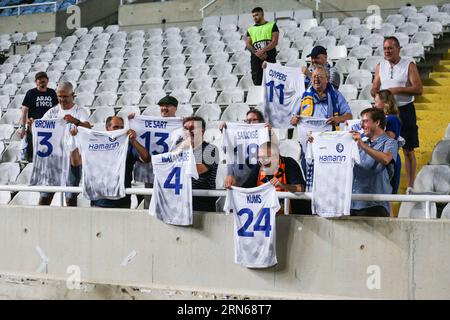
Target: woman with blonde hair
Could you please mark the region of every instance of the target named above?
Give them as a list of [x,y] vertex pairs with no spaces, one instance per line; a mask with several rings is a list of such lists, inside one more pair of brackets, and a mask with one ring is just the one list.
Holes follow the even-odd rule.
[[[386,126],[385,131],[388,136],[393,139],[400,141],[404,139],[400,137],[401,127],[401,122],[399,116],[399,111],[397,103],[394,95],[388,90],[380,90],[375,97],[375,108],[384,110],[386,117]],[[400,179],[401,165],[401,161],[399,153],[395,162],[394,170],[394,174],[391,180],[391,184],[393,189],[392,193],[396,194],[398,191]]]

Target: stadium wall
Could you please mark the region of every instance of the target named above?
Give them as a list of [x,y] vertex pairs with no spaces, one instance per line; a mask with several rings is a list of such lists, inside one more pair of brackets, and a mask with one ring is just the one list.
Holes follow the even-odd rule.
[[[103,297],[121,297],[118,286],[157,288],[170,288],[192,293],[202,291],[225,295],[239,294],[254,297],[297,298],[321,298],[450,299],[450,221],[438,220],[431,221],[398,219],[362,218],[323,219],[318,217],[292,216],[278,216],[276,230],[278,265],[267,269],[247,269],[234,263],[233,216],[208,213],[196,213],[193,227],[179,227],[167,225],[151,217],[144,211],[41,207],[0,206],[0,296],[6,298],[25,298]],[[63,288],[74,267],[79,268],[82,283],[99,284],[97,294],[78,292]],[[36,281],[44,276],[48,281]],[[9,273],[16,275],[9,279]]]

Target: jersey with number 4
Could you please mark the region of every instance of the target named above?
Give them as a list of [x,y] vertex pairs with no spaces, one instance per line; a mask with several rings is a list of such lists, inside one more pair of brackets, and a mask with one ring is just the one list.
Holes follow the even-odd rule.
[[356,143],[349,132],[343,131],[335,131],[333,132],[320,132],[312,133],[313,138],[313,142],[308,144],[307,157],[308,160],[314,159],[314,173],[312,191],[312,212],[323,217],[338,217],[344,215],[350,215],[350,211],[353,179],[353,167],[355,163],[359,163],[359,151]]
[[[170,152],[182,133],[182,119],[177,117],[163,117],[141,116],[136,116],[134,119],[130,120],[130,128],[136,131],[139,143],[140,143],[146,148],[150,155],[155,155]],[[153,182],[154,178],[152,163],[144,163],[138,162],[135,164],[134,175],[134,180],[148,183]]]
[[275,187],[269,183],[253,188],[247,188],[233,187],[227,191],[227,195],[224,209],[227,213],[232,211],[234,218],[235,263],[251,268],[263,268],[270,267],[277,264],[276,248],[275,221],[276,212],[280,209],[280,205],[276,193]]
[[191,147],[187,150],[167,153],[152,156],[152,160],[155,176],[153,188],[153,193],[149,208],[149,214],[166,223],[176,225],[192,225],[193,221],[192,196],[192,177],[198,180],[198,175],[196,167],[195,158]]
[[78,127],[78,133],[76,136],[77,144],[82,158],[83,168],[83,196],[90,200],[108,199],[115,200],[125,197],[125,178],[126,160],[129,141],[126,129],[111,131],[99,131]]
[[305,90],[304,83],[304,75],[300,72],[299,68],[290,67],[286,67],[279,64],[267,63],[267,66],[264,70],[263,77],[263,81],[265,96],[265,106],[264,110],[265,118],[271,123],[274,128],[280,128],[284,129],[290,127],[290,120],[300,104],[302,96]]
[[35,120],[32,126],[33,148],[34,152],[33,157],[33,167],[30,184],[33,185],[56,186],[66,186],[70,163],[69,158],[69,149],[66,143],[65,135],[67,134],[66,127],[66,121],[60,118],[49,120]]

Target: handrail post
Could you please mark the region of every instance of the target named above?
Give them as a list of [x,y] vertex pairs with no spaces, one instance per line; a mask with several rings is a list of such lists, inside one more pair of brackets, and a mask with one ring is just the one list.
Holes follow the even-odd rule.
[[426,219],[431,219],[430,209],[430,205],[431,205],[430,201],[426,201],[425,203],[426,209],[425,207],[426,212],[425,210],[425,215]]
[[289,215],[289,211],[290,207],[289,208],[290,202],[288,198],[284,198],[284,215]]

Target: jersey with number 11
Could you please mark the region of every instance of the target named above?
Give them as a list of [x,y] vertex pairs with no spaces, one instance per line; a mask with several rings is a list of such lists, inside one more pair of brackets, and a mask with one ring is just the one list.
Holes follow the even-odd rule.
[[187,150],[167,153],[152,156],[152,160],[155,176],[152,196],[149,208],[149,214],[169,224],[178,225],[192,225],[193,221],[192,198],[192,177],[198,180],[198,174],[192,148]]
[[272,266],[277,263],[275,235],[275,216],[280,207],[275,187],[269,183],[253,188],[247,188],[233,187],[227,191],[227,195],[224,210],[227,212],[233,211],[234,221],[235,263],[251,268],[264,268]]
[[265,106],[264,110],[265,118],[271,123],[274,128],[280,128],[284,129],[290,127],[290,120],[292,116],[296,111],[300,104],[302,96],[305,90],[304,83],[304,76],[299,68],[290,67],[286,67],[279,64],[267,63],[267,66],[264,70],[263,81],[265,96]]

